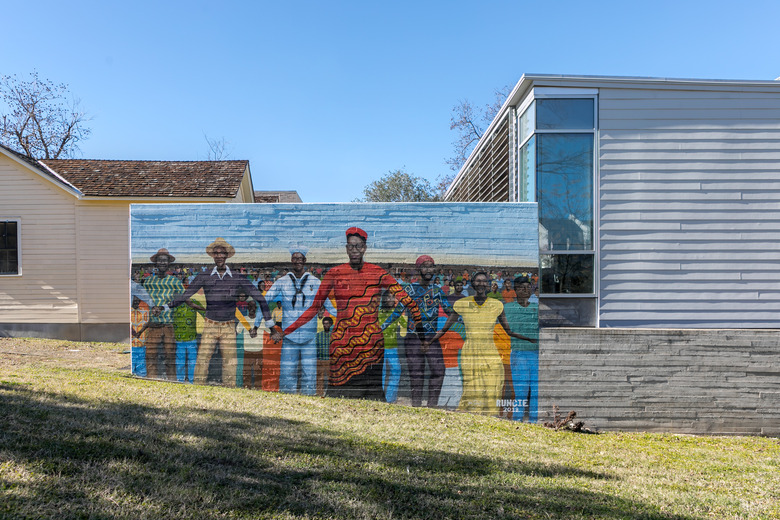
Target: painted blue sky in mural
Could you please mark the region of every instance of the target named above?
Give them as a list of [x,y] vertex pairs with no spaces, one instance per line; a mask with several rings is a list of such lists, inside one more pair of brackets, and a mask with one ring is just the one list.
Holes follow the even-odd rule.
[[131,256],[133,262],[148,262],[150,256],[160,248],[167,248],[180,263],[211,262],[204,249],[214,238],[221,236],[235,247],[236,253],[230,262],[289,262],[290,246],[301,245],[309,249],[308,260],[319,263],[341,263],[345,261],[344,230],[356,225],[368,233],[367,261],[376,263],[389,262],[413,263],[419,254],[431,254],[439,264],[536,267],[538,254],[538,231],[537,208],[535,203],[378,203],[374,204],[141,204],[131,206]]

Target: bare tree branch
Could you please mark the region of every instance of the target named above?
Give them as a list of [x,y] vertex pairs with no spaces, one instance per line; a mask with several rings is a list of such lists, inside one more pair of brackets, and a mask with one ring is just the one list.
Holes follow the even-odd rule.
[[511,91],[509,85],[494,91],[494,101],[484,106],[478,113],[469,100],[461,100],[454,106],[451,119],[450,130],[457,130],[459,136],[452,142],[454,154],[451,158],[445,159],[445,163],[449,165],[451,170],[458,172],[467,159],[476,144],[482,137],[485,131],[497,114]]
[[53,159],[63,157],[71,157],[79,150],[78,143],[90,136],[91,130],[83,126],[89,119],[86,113],[79,108],[80,102],[74,98],[68,103],[69,90],[66,84],[55,84],[49,80],[39,78],[37,71],[33,71],[28,82],[13,76],[0,76],[0,93],[2,122],[0,124],[0,143],[23,152],[28,156],[40,159]]
[[218,139],[210,137],[204,133],[204,137],[208,145],[207,160],[212,161],[217,161],[226,160],[230,157],[229,142],[223,137]]

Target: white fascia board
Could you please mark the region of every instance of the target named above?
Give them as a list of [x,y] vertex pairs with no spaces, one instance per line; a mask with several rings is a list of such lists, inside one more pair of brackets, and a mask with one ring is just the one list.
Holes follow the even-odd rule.
[[[61,176],[46,165],[41,161],[36,161],[51,175],[48,175],[28,162],[24,161],[12,154],[6,153],[4,149],[0,146],[0,153],[27,169],[31,171],[48,182],[73,195],[77,198],[81,198],[83,194],[81,191]],[[52,176],[56,178],[59,182],[55,181]]]
[[80,198],[85,202],[92,201],[125,201],[133,203],[142,203],[146,204],[163,203],[225,203],[234,200],[234,198],[216,197],[186,197],[182,196],[160,197],[144,197],[122,196],[84,196]]
[[632,76],[569,75],[538,74],[527,74],[522,77],[538,83],[548,81],[557,83],[568,82],[580,82],[589,83],[595,86],[605,86],[627,84],[665,86],[692,86],[701,88],[714,87],[765,87],[775,90],[780,89],[780,83],[776,80],[749,80],[715,79],[679,78],[667,78]]

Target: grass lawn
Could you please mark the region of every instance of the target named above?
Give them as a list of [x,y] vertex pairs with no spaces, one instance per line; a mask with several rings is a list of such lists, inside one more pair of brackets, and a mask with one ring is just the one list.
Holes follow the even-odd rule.
[[368,402],[292,396],[256,391],[144,381],[129,376],[129,346],[40,340],[0,339],[0,518],[387,518],[605,518],[609,519],[780,518],[780,443],[779,439],[612,433],[583,435],[469,415]]

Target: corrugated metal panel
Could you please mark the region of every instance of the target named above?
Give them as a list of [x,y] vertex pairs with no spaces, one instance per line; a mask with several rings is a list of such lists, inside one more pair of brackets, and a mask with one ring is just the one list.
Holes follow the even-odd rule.
[[599,95],[600,213],[600,325],[611,327],[780,327],[780,94],[676,90],[632,90],[602,88]]

